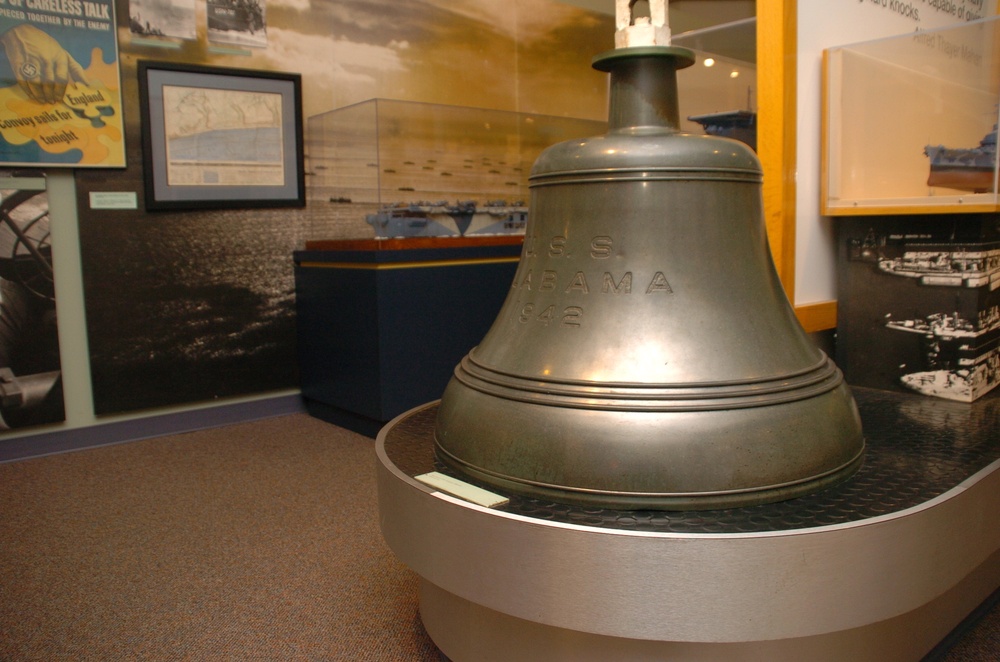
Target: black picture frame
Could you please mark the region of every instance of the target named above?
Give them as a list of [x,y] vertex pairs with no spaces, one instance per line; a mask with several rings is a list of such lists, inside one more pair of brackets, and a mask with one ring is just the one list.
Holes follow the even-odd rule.
[[137,64],[142,133],[145,204],[147,210],[218,209],[228,208],[303,207],[305,203],[301,78],[299,74],[237,69],[141,60]]

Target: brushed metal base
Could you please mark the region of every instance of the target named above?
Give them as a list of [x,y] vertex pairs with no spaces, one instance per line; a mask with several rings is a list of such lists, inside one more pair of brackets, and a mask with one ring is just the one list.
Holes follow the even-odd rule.
[[667,660],[690,662],[709,662],[746,660],[840,662],[847,660],[882,662],[920,660],[984,598],[983,587],[1000,585],[1000,557],[995,556],[946,594],[919,609],[901,616],[860,628],[803,638],[741,642],[677,642],[628,639],[557,628],[503,614],[449,593],[423,579],[419,585],[420,612],[423,623],[435,644],[453,661],[506,662],[514,660],[529,662],[606,662],[610,660],[627,660],[631,662],[660,662]]
[[[609,527],[595,513],[591,524],[578,524],[546,511],[543,518],[505,509],[486,509],[435,491],[411,477],[419,462],[400,455],[400,438],[418,454],[434,455],[427,406],[403,415],[384,428],[377,441],[380,514],[383,535],[395,554],[421,577],[421,616],[434,642],[453,660],[596,660],[619,659],[918,660],[1000,584],[1000,528],[994,525],[1000,502],[1000,459],[993,459],[929,499],[876,515],[869,512],[831,524],[793,518],[794,502],[748,509],[743,521],[728,511],[696,515],[699,522],[745,522],[718,533],[676,533],[679,520],[646,530],[630,530],[621,523],[642,521],[643,512],[620,514]],[[965,432],[971,420],[989,430],[975,448],[996,450],[998,406],[989,404],[972,409],[945,408],[943,417]],[[928,471],[928,463],[895,447],[886,454],[888,471]],[[906,409],[929,435],[942,438],[941,430],[924,427],[939,414],[924,400],[905,400]],[[879,448],[879,426],[865,423],[870,446]],[[887,429],[901,429],[898,407],[887,419]],[[875,488],[855,495],[859,500],[880,501]],[[887,403],[877,394],[866,400],[881,407]],[[838,491],[824,497],[837,509]],[[766,521],[772,509],[781,517]],[[968,436],[957,444],[967,450]]]

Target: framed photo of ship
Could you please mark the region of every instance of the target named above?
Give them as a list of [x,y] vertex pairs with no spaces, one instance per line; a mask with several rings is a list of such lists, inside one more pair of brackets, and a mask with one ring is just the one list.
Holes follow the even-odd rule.
[[275,207],[303,207],[305,203],[301,106],[301,76],[294,74],[140,61],[138,67],[142,127],[145,204],[147,210]]

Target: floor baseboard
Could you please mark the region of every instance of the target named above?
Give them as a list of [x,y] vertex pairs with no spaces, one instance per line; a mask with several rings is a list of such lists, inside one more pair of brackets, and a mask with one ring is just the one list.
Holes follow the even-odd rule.
[[49,455],[133,441],[170,434],[174,434],[296,413],[306,412],[300,393],[294,393],[256,400],[225,404],[213,407],[162,414],[139,418],[92,425],[83,427],[57,430],[7,439],[0,438],[0,463],[16,461]]

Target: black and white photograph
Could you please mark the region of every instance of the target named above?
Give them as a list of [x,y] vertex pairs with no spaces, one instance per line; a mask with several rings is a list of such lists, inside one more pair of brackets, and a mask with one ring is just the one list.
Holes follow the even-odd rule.
[[187,40],[196,39],[196,0],[129,0],[129,24],[131,33],[136,35],[158,37],[168,37]]
[[268,45],[266,14],[266,0],[207,0],[206,6],[209,41],[215,43],[258,48],[264,48]]
[[850,382],[859,386],[913,392],[954,401],[973,402],[1000,384],[1000,237],[995,221],[904,219],[881,219],[877,222],[845,221],[841,282],[846,293],[840,303],[838,359]]
[[62,421],[64,417],[52,258],[52,251],[46,178],[37,172],[0,171],[0,431]]

